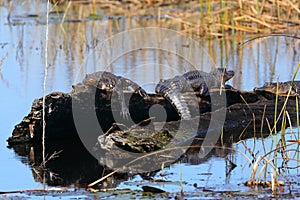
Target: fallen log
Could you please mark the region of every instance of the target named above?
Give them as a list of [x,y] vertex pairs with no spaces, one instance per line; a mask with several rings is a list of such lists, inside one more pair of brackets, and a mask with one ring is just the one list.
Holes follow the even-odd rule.
[[[129,105],[131,120],[120,118],[120,105],[117,98],[112,98],[113,93],[102,90],[97,90],[86,87],[78,91],[74,89],[69,93],[54,92],[46,96],[45,102],[46,130],[46,135],[47,141],[64,140],[78,140],[78,128],[74,122],[75,119],[74,110],[80,113],[82,119],[86,120],[84,128],[90,129],[90,136],[91,144],[95,144],[100,133],[92,129],[92,124],[90,127],[90,113],[96,113],[97,121],[104,133],[108,131],[118,118],[117,123],[130,127],[149,118],[149,110],[155,105],[159,105],[164,108],[166,115],[166,119],[161,119],[160,112],[156,113],[158,115],[152,117],[152,121],[156,123],[156,126],[164,126],[163,131],[171,132],[170,130],[176,131],[181,122],[178,114],[172,105],[160,95],[152,94],[146,99],[134,93],[126,92],[125,98]],[[226,95],[226,103],[222,102],[214,107],[220,108],[211,113],[212,107],[210,97],[200,98],[198,93],[190,94],[198,96],[197,105],[193,104],[189,105],[193,117],[189,122],[194,126],[198,126],[196,136],[204,137],[207,133],[208,126],[211,122],[211,114],[226,113],[226,119],[223,126],[223,138],[238,138],[243,131],[245,137],[250,137],[255,133],[259,133],[263,125],[263,130],[266,131],[268,122],[271,128],[274,124],[275,95],[267,92],[242,92],[229,87],[223,91]],[[20,123],[16,125],[13,131],[12,136],[8,138],[8,142],[9,146],[21,143],[40,143],[42,134],[42,98],[34,101],[30,112]],[[296,114],[295,97],[290,97],[286,106],[286,110],[290,115],[291,119],[295,119]],[[277,110],[281,110],[284,103],[285,97],[279,97]],[[156,131],[149,128],[148,132],[154,133]],[[215,91],[211,93],[216,96],[219,91]],[[252,135],[247,134],[249,131],[253,133]],[[246,125],[248,128],[244,131]],[[218,104],[218,102],[213,103]]]

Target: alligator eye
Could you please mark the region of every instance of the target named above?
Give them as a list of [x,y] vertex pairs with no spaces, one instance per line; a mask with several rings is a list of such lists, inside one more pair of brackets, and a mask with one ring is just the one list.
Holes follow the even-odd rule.
[[159,85],[161,84],[157,85],[155,89],[156,91],[160,91],[161,89],[161,85]]
[[110,84],[109,87],[110,88],[115,88],[115,85]]

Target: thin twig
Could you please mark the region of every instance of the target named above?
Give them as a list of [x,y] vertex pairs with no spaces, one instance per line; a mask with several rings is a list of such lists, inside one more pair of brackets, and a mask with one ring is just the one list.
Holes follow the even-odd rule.
[[43,162],[44,164],[46,159],[45,154],[45,131],[46,125],[45,112],[45,108],[46,90],[47,79],[48,67],[48,37],[49,19],[50,3],[51,2],[47,1],[47,7],[46,20],[46,24],[45,43],[45,61],[44,72],[43,89],[42,108],[42,119],[43,123],[42,130],[42,149],[43,147],[42,154]]
[[265,35],[261,35],[250,39],[245,41],[246,42],[241,43],[240,46],[241,47],[250,42],[255,40],[268,37],[279,36],[291,38],[298,39],[300,40],[300,37],[294,35],[282,34],[269,34]]
[[[256,135],[256,120],[255,115],[252,109],[242,95],[240,95],[241,98],[246,105],[250,111],[252,115],[253,121],[253,132],[254,134],[253,136],[255,139]],[[254,145],[253,149],[255,149],[256,145],[256,140],[254,140]]]

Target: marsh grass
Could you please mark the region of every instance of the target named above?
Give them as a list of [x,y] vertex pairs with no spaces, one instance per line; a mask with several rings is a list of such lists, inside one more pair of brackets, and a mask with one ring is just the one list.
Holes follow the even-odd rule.
[[[201,14],[195,12],[195,8],[191,8],[185,12],[186,14],[171,12],[167,13],[174,18],[178,18],[183,19],[183,23],[189,24],[190,29],[183,28],[183,31],[192,32],[198,36],[206,36],[213,39],[213,38],[228,37],[228,35],[237,33],[238,34],[277,33],[283,33],[287,31],[295,31],[295,27],[299,26],[299,2],[292,3],[291,1],[278,0],[275,4],[271,1],[259,1],[255,0],[239,1],[215,1],[212,0],[203,2],[200,5]],[[200,21],[198,20],[200,16],[202,17]]]
[[[292,153],[299,154],[299,149],[295,148],[297,141],[291,140],[287,140],[288,144],[284,145],[280,143],[273,149],[263,155],[257,156],[253,156],[255,153],[250,151],[250,155],[254,157],[253,158],[252,172],[250,176],[250,180],[245,183],[248,186],[259,186],[266,187],[264,186],[272,187],[272,191],[275,192],[276,186],[285,185],[284,181],[281,181],[278,179],[279,175],[284,179],[288,180],[286,176],[286,172],[290,169],[295,169],[300,167],[300,166],[289,166],[290,161],[295,161],[298,163],[299,160],[291,156]],[[268,166],[272,169],[269,171],[271,175],[271,181],[268,181],[266,177]],[[279,158],[281,162],[281,166],[277,166],[277,162],[274,161],[279,160]],[[281,156],[271,156],[275,154],[279,154]],[[261,178],[262,174],[264,174],[264,178]],[[246,146],[245,147],[246,149],[250,149]]]
[[300,22],[300,2],[288,0],[267,1],[249,0],[244,1],[238,0],[230,0],[226,1],[222,0],[178,1],[133,0],[126,2],[109,0],[105,1],[96,0],[92,1],[75,1],[57,0],[53,2],[55,7],[64,10],[67,5],[71,3],[73,8],[78,7],[83,7],[82,11],[84,16],[100,20],[104,13],[107,16],[121,16],[131,17],[145,15],[156,17],[160,17],[160,24],[164,27],[178,27],[182,32],[195,37],[206,37],[212,39],[220,38],[227,39],[233,36],[244,34],[250,35],[257,34],[286,33],[287,32],[294,33],[298,33]]
[[[293,167],[289,167],[289,161],[294,160],[298,161],[295,163],[299,164],[299,150],[298,151],[299,143],[296,148],[292,143],[298,143],[299,139],[299,130],[298,133],[298,138],[295,140],[286,140],[287,125],[289,125],[292,135],[292,123],[289,114],[286,109],[287,102],[289,98],[292,88],[293,83],[298,72],[300,65],[300,61],[295,70],[290,86],[288,93],[284,101],[284,104],[277,116],[278,99],[279,95],[278,90],[279,84],[277,81],[276,91],[276,95],[274,115],[274,125],[272,129],[269,125],[270,135],[273,139],[269,150],[267,152],[262,136],[262,144],[264,151],[264,155],[256,157],[256,153],[252,152],[253,147],[250,148],[243,143],[245,145],[245,149],[248,150],[250,155],[252,155],[254,163],[252,166],[252,172],[250,176],[250,180],[245,184],[248,186],[267,186],[272,188],[272,192],[275,193],[277,186],[283,185],[284,182],[278,180],[278,175],[284,176],[284,172]],[[296,116],[298,131],[299,129],[299,123],[298,96],[296,96],[296,103],[295,107],[297,118]],[[280,139],[278,140],[276,127],[280,120],[281,117]],[[271,181],[267,181],[266,177],[268,170],[268,166],[271,166]],[[296,156],[291,156],[291,152],[294,152]],[[261,180],[261,175],[264,174],[263,180]],[[258,172],[259,165],[262,166]],[[287,141],[292,142],[287,145]],[[291,147],[290,150],[286,148]],[[296,168],[300,167],[299,165]]]
[[[277,81],[276,94],[275,110],[274,117],[274,128],[275,134],[277,133],[276,128],[278,122],[280,117],[280,115],[282,115],[281,132],[281,141],[283,142],[283,146],[285,146],[286,145],[285,140],[286,123],[286,119],[288,116],[288,114],[286,110],[286,105],[290,95],[293,88],[293,83],[298,72],[300,65],[300,61],[299,61],[294,73],[291,81],[289,90],[283,107],[280,112],[279,116],[277,116],[278,97],[279,96],[278,91],[278,85],[279,83]],[[295,105],[296,113],[298,117],[296,118],[299,118],[299,114],[298,109],[297,110],[298,105]],[[296,95],[296,99],[298,98]],[[276,139],[276,143],[278,142]],[[298,102],[297,100],[296,102]]]

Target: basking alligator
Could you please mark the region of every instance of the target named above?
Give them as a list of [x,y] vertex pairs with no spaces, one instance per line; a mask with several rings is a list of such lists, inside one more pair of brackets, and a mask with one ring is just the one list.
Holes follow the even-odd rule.
[[225,69],[220,68],[216,68],[209,73],[197,70],[190,71],[180,76],[176,76],[173,78],[165,80],[160,80],[160,82],[156,85],[155,92],[162,95],[170,101],[175,107],[183,119],[187,119],[191,118],[191,116],[187,103],[182,96],[183,93],[191,91],[199,91],[201,96],[209,96],[209,89],[222,86],[227,80],[231,79],[234,75],[234,71],[228,71]]
[[[279,96],[286,96],[289,92],[290,89],[290,96],[300,96],[300,81],[288,81],[286,82],[274,82],[276,83],[269,82],[265,83],[262,87],[254,88],[254,91],[257,92],[257,91],[261,92],[267,92],[274,93],[274,94],[278,93]],[[278,85],[278,91],[277,88],[277,83]]]
[[86,75],[82,83],[87,86],[93,86],[99,89],[113,92],[113,91],[117,92],[119,98],[121,102],[121,110],[120,115],[121,113],[122,117],[128,119],[129,115],[129,111],[127,106],[126,105],[124,95],[124,90],[128,90],[133,89],[135,93],[137,93],[143,97],[148,97],[147,93],[136,83],[132,81],[131,80],[121,76],[117,76],[109,72],[103,71],[99,71],[94,73]]

